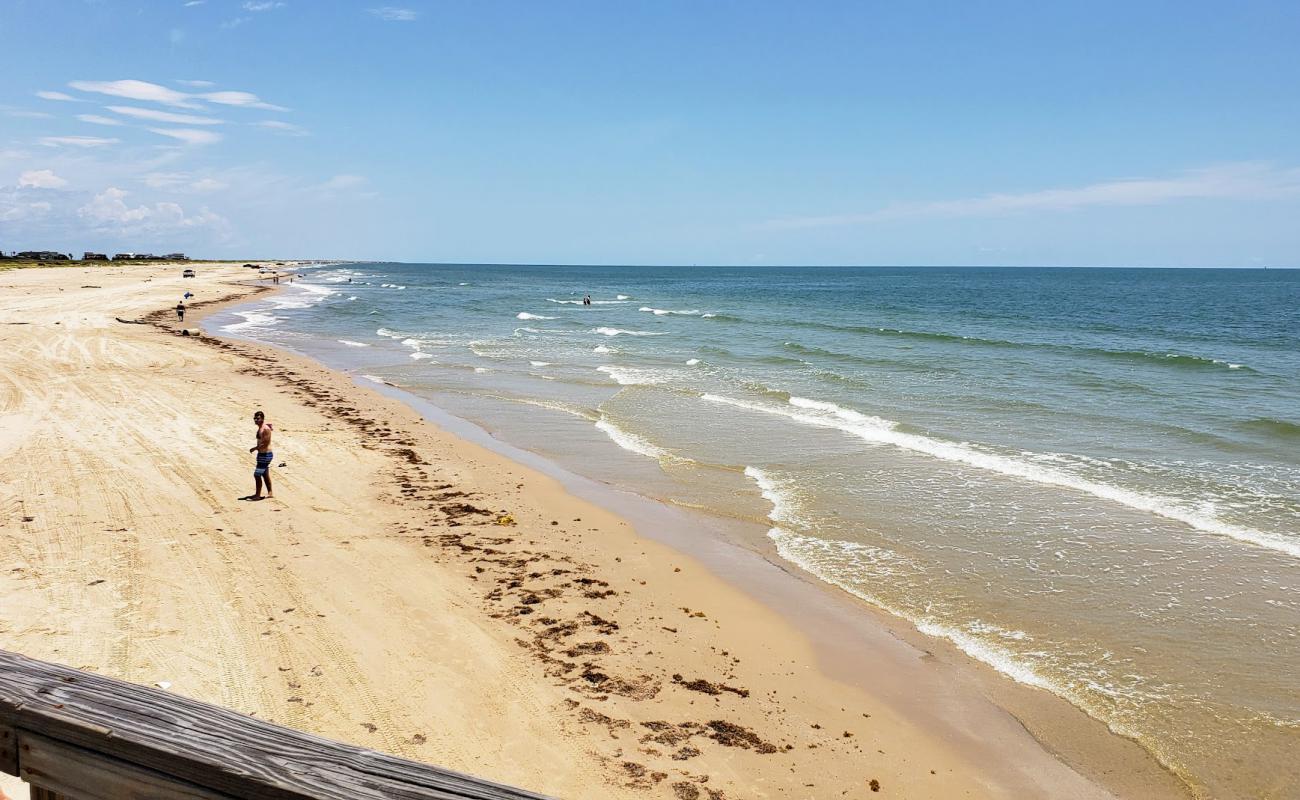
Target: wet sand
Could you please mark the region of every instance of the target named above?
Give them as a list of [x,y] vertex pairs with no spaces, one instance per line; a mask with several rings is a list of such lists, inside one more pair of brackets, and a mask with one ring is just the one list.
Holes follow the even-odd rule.
[[[176,335],[174,301],[186,288],[199,296],[184,324],[195,329],[202,313],[267,289],[234,284],[251,272],[226,265],[197,265],[198,279],[181,279],[180,266],[148,265],[0,271],[0,413],[0,647],[196,697],[301,729],[564,797],[1139,797],[1181,796],[1179,786],[1138,748],[1043,692],[1020,687],[856,604],[731,543],[703,518],[593,485],[493,443],[479,430],[364,387],[309,360],[248,342]],[[276,423],[275,499],[249,503],[254,408]]]

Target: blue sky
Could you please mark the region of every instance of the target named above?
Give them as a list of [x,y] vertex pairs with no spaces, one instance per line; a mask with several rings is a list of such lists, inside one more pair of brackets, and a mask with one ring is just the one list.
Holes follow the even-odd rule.
[[1300,266],[1300,2],[821,2],[631,1],[403,2],[192,0],[0,0],[0,249],[180,250],[211,257],[314,257],[534,263]]

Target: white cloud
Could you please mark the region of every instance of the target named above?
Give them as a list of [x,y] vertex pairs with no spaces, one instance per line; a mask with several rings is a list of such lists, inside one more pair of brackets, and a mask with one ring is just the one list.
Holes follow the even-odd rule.
[[254,94],[240,91],[220,91],[194,95],[209,102],[225,105],[279,111],[286,111],[286,108],[264,102]]
[[190,95],[153,83],[136,80],[118,80],[116,81],[71,81],[69,86],[80,91],[103,94],[141,101],[157,102],[166,105],[187,108],[197,108]]
[[67,185],[67,180],[57,175],[52,170],[45,169],[41,170],[31,170],[22,173],[19,178],[18,185],[23,188],[46,188],[55,189]]
[[305,129],[299,126],[286,122],[275,120],[258,121],[250,124],[256,127],[260,127],[270,129],[286,135],[295,136],[306,136],[310,133]]
[[44,119],[53,117],[53,115],[45,112],[33,111],[8,107],[0,107],[7,116],[18,118]]
[[383,7],[367,9],[369,13],[385,21],[413,21],[417,19],[419,15],[417,11],[410,9],[388,6]]
[[125,200],[129,192],[110,186],[84,206],[77,210],[78,216],[88,224],[99,230],[111,230],[121,233],[157,233],[206,226],[223,226],[227,223],[223,218],[205,208],[196,214],[187,215],[181,205],[170,202],[159,202],[152,205],[129,206]]
[[237,27],[250,20],[250,17],[237,17],[221,23],[220,26],[223,29],[232,29]]
[[108,110],[118,114],[135,118],[168,123],[191,125],[215,125],[225,123],[222,119],[177,113],[153,109],[149,109],[127,106],[115,106],[107,106]]
[[176,80],[175,82],[182,85],[194,88],[210,88],[216,85],[214,82],[206,80]]
[[151,132],[179,140],[189,145],[202,145],[215,143],[222,139],[222,134],[213,131],[193,129],[159,128],[148,128]]
[[337,190],[353,188],[363,185],[367,180],[365,177],[351,174],[341,174],[332,177],[322,184],[320,188],[327,190]]
[[[282,111],[288,109],[262,101],[256,94],[242,91],[222,91],[202,93],[187,93],[157,84],[136,80],[120,80],[116,81],[73,81],[68,85],[78,90],[141,101],[154,102],[174,107],[201,110],[200,101],[223,105]],[[209,82],[187,82],[193,85]]]
[[55,101],[67,101],[76,102],[78,99],[62,92],[52,91],[36,91],[35,95],[43,99]]
[[76,119],[89,123],[107,126],[119,126],[123,124],[120,120],[110,118],[94,114],[79,114]]
[[196,192],[210,192],[217,191],[228,188],[228,184],[212,178],[202,178],[190,184],[188,188]]
[[1238,163],[1188,171],[1175,178],[1138,178],[1111,180],[1074,188],[1052,189],[1021,193],[1000,193],[965,199],[892,205],[872,212],[769,220],[763,227],[782,229],[795,229],[868,224],[898,220],[932,218],[993,217],[1025,212],[1046,211],[1065,211],[1093,207],[1118,207],[1151,206],[1189,199],[1269,197],[1300,192],[1300,168],[1278,169],[1268,164]]
[[285,2],[245,2],[241,5],[243,9],[252,12],[261,12],[285,6]]
[[114,138],[105,138],[89,136],[52,136],[43,137],[39,140],[42,145],[54,147],[61,146],[67,146],[87,148],[100,147],[118,143],[121,140]]
[[203,5],[207,0],[188,0],[183,4],[185,8],[186,7],[193,7]]

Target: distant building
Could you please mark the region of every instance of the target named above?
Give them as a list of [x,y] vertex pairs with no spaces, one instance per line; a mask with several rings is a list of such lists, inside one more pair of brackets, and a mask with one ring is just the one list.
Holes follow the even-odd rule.
[[120,261],[133,260],[135,253],[119,253],[113,255],[112,260],[115,261]]
[[183,253],[171,253],[161,257],[167,260],[178,261],[185,261],[189,260],[187,256]]
[[108,261],[109,257],[105,254],[86,251],[83,255],[82,261]]
[[17,254],[18,259],[26,259],[42,261],[62,261],[71,260],[67,254],[51,251],[22,251]]

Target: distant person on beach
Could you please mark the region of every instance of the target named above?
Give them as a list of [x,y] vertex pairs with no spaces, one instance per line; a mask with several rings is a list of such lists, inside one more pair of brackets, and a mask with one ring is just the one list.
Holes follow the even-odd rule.
[[583,300],[583,304],[588,306],[592,305],[592,301],[590,295],[586,295]]
[[266,487],[266,498],[272,498],[272,484],[269,472],[273,458],[273,453],[271,449],[272,431],[272,425],[265,421],[265,414],[259,410],[254,415],[253,420],[257,427],[256,444],[248,452],[256,452],[256,457],[254,474],[255,482],[255,493],[246,499],[259,500],[263,499],[262,490],[263,480]]
[[184,318],[185,311],[185,307],[183,301],[178,301],[177,305],[175,309],[177,314],[178,322],[183,322]]

